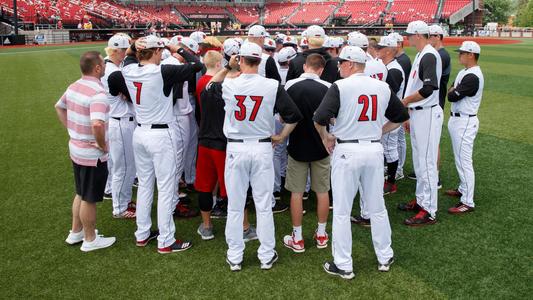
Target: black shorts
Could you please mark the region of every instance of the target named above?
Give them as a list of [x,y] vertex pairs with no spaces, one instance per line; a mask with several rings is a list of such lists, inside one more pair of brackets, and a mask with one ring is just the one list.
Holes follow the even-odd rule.
[[75,181],[76,194],[80,196],[83,201],[94,203],[102,201],[104,193],[108,175],[107,162],[102,162],[98,160],[97,166],[85,166],[79,165],[73,162],[74,177]]

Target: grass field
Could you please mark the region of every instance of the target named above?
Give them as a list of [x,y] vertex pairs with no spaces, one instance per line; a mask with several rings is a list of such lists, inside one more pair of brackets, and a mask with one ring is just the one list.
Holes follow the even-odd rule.
[[[327,275],[322,269],[322,263],[331,258],[331,248],[321,250],[311,247],[316,214],[312,212],[304,216],[304,235],[309,249],[298,256],[282,246],[281,238],[291,230],[289,213],[275,215],[277,244],[280,260],[271,271],[261,271],[255,253],[259,242],[247,243],[243,272],[231,274],[224,260],[226,248],[223,232],[224,221],[215,221],[215,240],[203,242],[195,232],[201,218],[176,221],[177,237],[192,239],[194,246],[190,251],[164,256],[157,254],[155,243],[143,250],[134,246],[135,222],[112,219],[110,201],[106,201],[98,207],[98,229],[107,236],[117,236],[118,241],[112,248],[87,254],[63,243],[70,225],[70,207],[73,194],[72,169],[68,159],[67,134],[56,118],[53,106],[68,85],[79,77],[78,57],[85,50],[103,49],[103,45],[87,45],[33,49],[0,49],[0,119],[2,123],[0,134],[0,231],[2,239],[0,246],[0,298],[224,298],[320,298],[325,299],[354,298],[531,298],[533,291],[533,201],[529,188],[533,187],[533,138],[531,127],[533,108],[533,41],[525,41],[519,45],[483,46],[480,63],[485,76],[485,93],[479,114],[480,130],[475,143],[474,158],[476,174],[476,212],[465,216],[450,216],[445,210],[457,201],[442,195],[443,190],[456,187],[457,179],[446,121],[441,138],[442,164],[441,177],[444,187],[439,197],[439,221],[435,226],[413,229],[400,224],[408,215],[396,210],[397,203],[413,198],[415,182],[408,179],[400,180],[398,193],[385,197],[392,226],[396,262],[389,273],[379,273],[368,228],[353,227],[353,250],[356,278],[349,282]],[[452,52],[453,78],[460,68],[456,55]],[[312,197],[305,205],[315,208]],[[412,170],[409,153],[407,171]]]

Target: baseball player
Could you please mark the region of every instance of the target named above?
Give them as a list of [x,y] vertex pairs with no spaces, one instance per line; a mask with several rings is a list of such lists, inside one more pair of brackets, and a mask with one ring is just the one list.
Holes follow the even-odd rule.
[[[258,74],[262,53],[261,47],[254,43],[244,43],[241,48],[238,56],[241,73],[239,77],[224,80],[222,86],[223,98],[225,102],[225,117],[223,130],[228,142],[226,154],[225,171],[225,180],[228,197],[228,213],[225,233],[228,246],[227,261],[232,271],[237,271],[241,269],[245,247],[243,237],[243,218],[248,184],[251,184],[257,215],[257,233],[260,243],[258,254],[262,269],[270,269],[279,257],[274,249],[275,245],[274,224],[271,204],[274,182],[273,152],[271,143],[280,143],[288,136],[302,116],[286,92],[276,80],[264,78]],[[274,128],[274,114],[276,110],[286,123],[280,135],[272,135]],[[213,77],[212,81],[216,82],[221,80]]]
[[429,27],[424,21],[414,21],[409,23],[406,32],[409,36],[409,44],[419,51],[415,58],[406,88],[405,97],[401,102],[409,108],[410,120],[406,124],[410,129],[414,168],[417,182],[416,187],[416,198],[407,203],[399,205],[399,209],[405,211],[416,211],[416,215],[405,220],[405,224],[411,226],[433,225],[436,221],[437,203],[437,192],[438,174],[437,165],[438,147],[441,134],[443,119],[443,111],[439,105],[438,92],[442,68],[440,56],[436,50],[429,43]]
[[[340,74],[344,79],[335,82],[329,89],[313,118],[316,127],[326,148],[332,155],[332,187],[335,204],[333,208],[332,246],[333,260],[324,264],[324,269],[327,273],[349,279],[354,278],[352,256],[352,239],[350,217],[353,200],[361,183],[365,193],[363,200],[370,216],[372,225],[371,230],[374,247],[378,262],[378,271],[389,271],[391,265],[394,261],[391,245],[391,230],[382,192],[383,182],[383,148],[380,142],[382,134],[393,130],[409,118],[405,109],[387,84],[364,74],[365,64],[368,59],[367,55],[360,47],[346,46],[340,53]],[[326,126],[335,117],[335,136],[327,132]]]
[[[403,95],[405,86],[404,81],[405,76],[401,67],[395,58],[397,46],[397,41],[393,37],[387,36],[382,37],[377,45],[378,51],[377,55],[387,67],[388,71],[386,82],[388,83],[393,93],[395,93],[401,99]],[[381,140],[384,148],[384,152],[387,165],[387,179],[384,186],[384,195],[397,192],[396,179],[399,162],[399,154],[398,149],[400,129],[401,127],[398,128],[383,135]]]
[[[176,120],[173,113],[172,88],[175,82],[184,82],[193,74],[201,70],[203,66],[196,57],[188,53],[182,48],[171,45],[167,46],[171,52],[176,52],[190,63],[178,66],[172,65],[160,65],[163,45],[159,38],[152,36],[147,36],[136,41],[135,46],[138,63],[125,64],[122,70],[130,95],[132,95],[138,126],[134,131],[133,140],[134,155],[139,182],[137,201],[137,230],[135,234],[137,242],[137,246],[144,247],[153,239],[158,238],[158,252],[164,254],[186,250],[193,246],[190,242],[176,240],[174,236],[175,232],[175,226],[172,214],[174,210],[176,199],[175,195],[178,188],[178,179],[177,168],[179,157],[177,138]],[[156,180],[158,192],[157,217],[159,232],[151,232],[151,210],[154,187],[154,180]]]
[[106,71],[104,76],[101,80],[106,92],[110,104],[109,133],[109,154],[114,163],[111,168],[112,180],[112,184],[115,188],[112,189],[113,217],[118,218],[131,219],[136,217],[134,206],[128,207],[132,197],[132,188],[136,173],[134,160],[132,143],[133,133],[136,126],[133,105],[123,77],[120,71],[120,66],[126,54],[126,50],[130,47],[130,42],[129,38],[123,35],[113,35],[108,42],[108,46],[105,50],[108,56],[106,63]]
[[476,42],[470,41],[465,41],[457,51],[459,52],[459,62],[466,68],[459,72],[453,84],[448,93],[448,100],[452,103],[451,110],[451,116],[448,122],[448,126],[453,148],[456,166],[460,180],[459,188],[455,190],[450,190],[445,193],[450,196],[459,197],[461,201],[447,211],[452,214],[459,214],[474,211],[474,198],[475,176],[472,161],[473,145],[478,131],[479,121],[477,117],[477,113],[483,96],[484,78],[481,69],[478,64],[480,52],[480,47]]
[[[269,54],[262,52],[262,56],[261,63],[259,67],[259,75],[268,78],[274,79],[281,83],[281,79],[279,75],[275,60]],[[267,36],[267,33],[264,27],[260,25],[253,25],[248,31],[248,42],[257,44],[259,46],[263,49],[264,45],[264,41]]]
[[[393,32],[388,35],[394,37],[397,41],[397,48],[396,59],[402,68],[402,69],[405,75],[410,74],[412,66],[411,61],[408,55],[405,53],[403,45],[404,41],[404,37],[399,33],[397,32]],[[405,84],[406,86],[409,79],[407,78],[406,77]]]

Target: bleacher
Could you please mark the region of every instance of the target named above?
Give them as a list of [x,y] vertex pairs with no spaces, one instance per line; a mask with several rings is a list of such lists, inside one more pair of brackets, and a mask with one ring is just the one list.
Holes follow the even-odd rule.
[[437,11],[439,0],[429,0],[425,1],[415,0],[394,0],[386,18],[385,19],[386,22],[391,21],[394,16],[394,24],[406,24],[412,21],[421,20],[427,22],[432,22],[434,18]]
[[233,7],[228,7],[227,9],[230,13],[234,15],[236,19],[240,24],[247,25],[254,23],[259,21],[260,17],[260,14],[258,10],[255,6],[253,7],[246,6],[242,7],[238,7],[237,6]]
[[442,9],[441,16],[441,18],[445,18],[445,19],[449,18],[452,14],[458,11],[464,7],[468,4],[469,4],[473,1],[467,0],[446,0]]
[[387,0],[353,0],[351,1],[346,1],[343,6],[339,8],[339,9],[335,14],[336,17],[349,17],[348,24],[367,24],[378,20],[381,12],[385,11],[387,4]]
[[299,3],[270,3],[265,6],[264,13],[264,24],[268,25],[281,24],[285,22],[287,17],[293,13],[299,7]]
[[320,24],[324,24],[328,18],[335,9],[339,2],[308,2],[302,4],[300,8],[289,20],[290,23],[297,25]]

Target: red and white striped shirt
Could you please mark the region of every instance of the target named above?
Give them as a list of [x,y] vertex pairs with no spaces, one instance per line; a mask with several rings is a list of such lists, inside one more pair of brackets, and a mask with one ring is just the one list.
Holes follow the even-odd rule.
[[107,161],[108,155],[96,147],[96,141],[92,131],[91,121],[96,120],[101,120],[106,122],[106,144],[107,142],[107,126],[109,114],[109,105],[105,90],[100,80],[95,77],[85,76],[69,86],[66,91],[56,104],[56,106],[67,110],[67,127],[70,138],[69,145],[70,157],[76,164],[86,166],[96,166],[98,161]]

